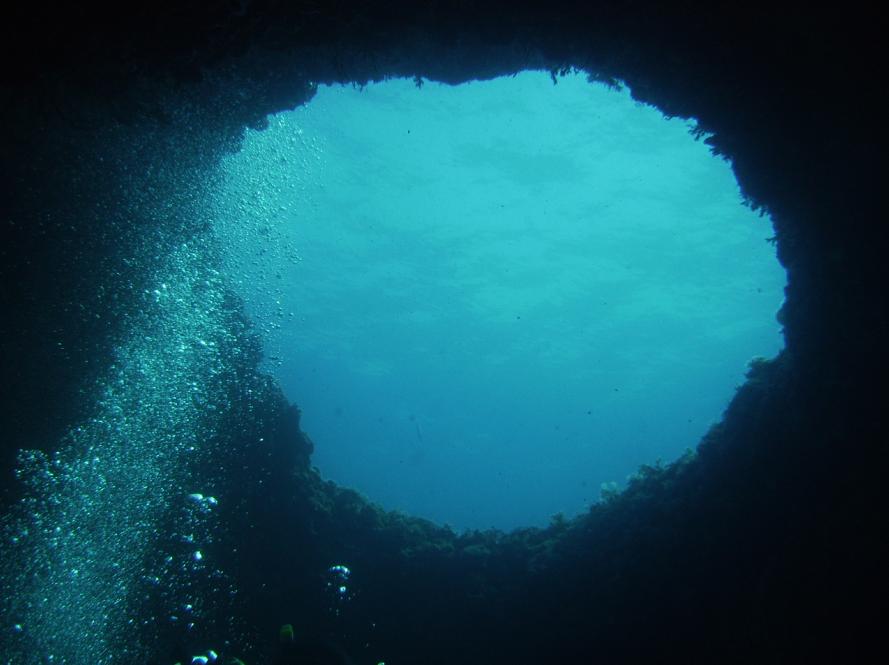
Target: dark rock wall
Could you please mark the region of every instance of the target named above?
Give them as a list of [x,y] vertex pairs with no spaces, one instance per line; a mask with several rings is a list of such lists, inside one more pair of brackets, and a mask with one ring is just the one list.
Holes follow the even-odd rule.
[[[256,391],[255,426],[280,439],[278,448],[260,453],[235,445],[230,467],[252,471],[229,495],[229,542],[265,542],[260,548],[231,548],[230,565],[250,592],[234,609],[247,625],[242,653],[262,654],[261,635],[287,621],[330,631],[313,609],[322,604],[315,572],[346,552],[365,577],[354,607],[355,624],[340,639],[369,662],[372,655],[388,663],[525,662],[591,661],[800,662],[830,653],[848,661],[878,633],[865,604],[882,596],[877,555],[885,541],[883,479],[887,315],[881,123],[877,94],[879,38],[874,17],[852,4],[824,9],[786,5],[610,2],[573,3],[345,2],[154,3],[131,9],[93,11],[81,5],[55,10],[14,10],[4,23],[2,86],[3,241],[0,256],[3,476],[13,500],[12,456],[20,446],[51,448],[91,400],[91,388],[127,318],[127,303],[168,246],[209,222],[192,202],[221,153],[236,149],[244,126],[261,127],[265,115],[302,103],[320,82],[363,82],[393,75],[457,82],[534,68],[586,67],[602,80],[625,79],[639,100],[656,105],[666,114],[696,117],[715,152],[730,159],[746,198],[774,219],[779,258],[788,270],[787,302],[781,313],[788,347],[778,361],[758,366],[696,455],[668,468],[647,468],[629,490],[570,523],[555,523],[549,530],[458,537],[424,522],[383,514],[349,491],[323,483],[308,467],[309,446],[273,386]],[[147,236],[157,251],[143,251]]]

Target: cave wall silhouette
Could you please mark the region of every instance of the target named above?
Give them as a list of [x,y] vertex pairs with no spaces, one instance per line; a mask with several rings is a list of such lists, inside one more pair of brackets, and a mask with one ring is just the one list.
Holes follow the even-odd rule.
[[[321,481],[310,465],[311,444],[299,430],[298,413],[257,370],[258,356],[242,370],[258,387],[252,405],[232,410],[230,468],[249,468],[252,482],[241,482],[225,497],[227,532],[219,547],[248,594],[219,613],[238,613],[249,637],[241,651],[264,663],[263,634],[285,622],[328,631],[313,609],[323,604],[315,573],[344,554],[364,577],[353,615],[373,618],[377,629],[357,621],[340,639],[364,663],[366,642],[389,663],[603,661],[794,662],[840,656],[851,660],[878,636],[877,617],[866,608],[882,596],[878,555],[885,543],[883,473],[887,314],[880,125],[876,78],[878,37],[873,17],[851,5],[826,9],[750,4],[594,2],[579,8],[572,3],[261,2],[152,4],[130,9],[14,10],[6,24],[1,110],[3,121],[2,367],[4,506],[20,493],[12,477],[15,449],[35,446],[50,449],[90,402],[92,379],[110,359],[126,305],[150,271],[151,256],[134,266],[120,262],[126,248],[154,232],[159,253],[210,222],[189,208],[189,194],[223,154],[237,149],[244,127],[262,128],[265,116],[309,100],[319,82],[363,83],[395,75],[455,83],[528,69],[585,68],[602,80],[625,80],[636,98],[674,116],[695,117],[714,151],[730,159],[746,199],[773,218],[779,259],[789,272],[785,304],[780,313],[787,348],[776,361],[755,365],[719,424],[702,441],[696,454],[668,467],[645,467],[626,492],[594,507],[588,515],[541,530],[458,535],[420,520],[384,513],[354,493]],[[258,450],[247,445],[262,432],[274,445]],[[163,644],[158,658],[180,647]],[[134,201],[133,188],[151,192]]]

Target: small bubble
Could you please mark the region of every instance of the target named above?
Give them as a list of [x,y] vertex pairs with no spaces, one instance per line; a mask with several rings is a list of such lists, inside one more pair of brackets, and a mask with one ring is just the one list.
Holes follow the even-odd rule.
[[337,564],[330,567],[327,571],[343,579],[348,579],[352,571],[346,566],[341,564]]

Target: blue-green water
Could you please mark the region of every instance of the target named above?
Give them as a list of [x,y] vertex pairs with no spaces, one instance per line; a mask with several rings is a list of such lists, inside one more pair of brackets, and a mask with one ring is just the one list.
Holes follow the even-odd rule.
[[462,528],[541,526],[557,511],[572,516],[597,500],[603,483],[622,483],[640,464],[676,458],[718,420],[753,355],[772,356],[783,346],[776,314],[786,276],[775,258],[769,222],[743,206],[729,164],[710,155],[707,146],[690,135],[692,124],[633,102],[629,95],[569,74],[554,85],[548,73],[526,72],[513,77],[455,86],[394,80],[365,88],[323,87],[307,106],[272,118],[269,130],[248,133],[243,150],[227,160],[221,202],[229,267],[264,333],[270,368],[304,412],[303,427],[316,442],[314,461],[324,475],[384,505]]

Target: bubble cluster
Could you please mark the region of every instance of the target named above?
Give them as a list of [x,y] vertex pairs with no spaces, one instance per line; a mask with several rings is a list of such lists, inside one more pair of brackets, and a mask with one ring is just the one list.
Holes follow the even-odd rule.
[[222,160],[218,182],[212,198],[216,230],[223,250],[223,265],[263,337],[267,351],[266,360],[272,366],[280,364],[282,354],[281,329],[290,324],[299,314],[286,304],[282,267],[297,264],[302,260],[292,233],[284,228],[308,216],[316,205],[310,197],[324,168],[323,147],[318,138],[308,136],[299,126],[300,120],[298,112],[269,117],[269,130],[250,131],[239,152]]
[[327,571],[326,591],[329,599],[328,609],[335,617],[340,615],[344,605],[353,598],[354,592],[350,585],[351,570],[346,566],[342,564],[337,564],[329,567]]
[[[157,596],[170,605],[188,589],[187,578],[214,572],[203,551],[212,534],[213,510],[219,501],[196,490],[188,471],[213,452],[207,449],[215,424],[214,413],[225,406],[216,378],[225,373],[228,360],[220,351],[228,333],[222,320],[224,285],[207,252],[211,243],[183,242],[170,251],[143,293],[128,330],[96,391],[98,399],[89,418],[72,428],[53,454],[30,449],[20,453],[17,475],[26,488],[26,496],[4,521],[0,581],[3,615],[8,623],[4,649],[9,662],[110,663],[129,658],[141,661],[154,645],[140,643],[143,635],[152,633],[148,625],[161,619],[140,612],[155,587],[164,589]],[[171,617],[193,627],[199,615],[199,599],[188,599]],[[170,547],[176,533],[184,547]]]

